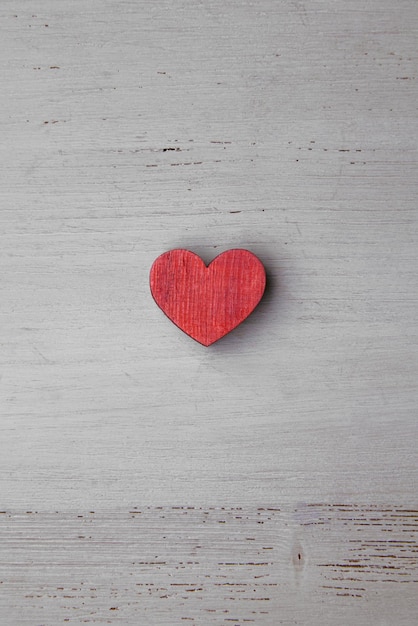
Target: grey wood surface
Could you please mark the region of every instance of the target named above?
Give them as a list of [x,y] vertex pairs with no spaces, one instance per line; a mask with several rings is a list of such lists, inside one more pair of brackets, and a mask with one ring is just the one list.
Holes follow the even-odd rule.
[[[418,623],[418,502],[417,211],[418,5],[416,0],[200,0],[66,0],[3,0],[0,5],[1,163],[0,208],[1,297],[0,302],[0,623],[5,626],[76,624],[176,625],[414,625]],[[156,256],[173,247],[188,247],[208,261],[227,248],[244,247],[259,255],[268,273],[268,291],[254,314],[230,335],[208,349],[192,341],[167,320],[154,303],[148,289],[148,271]]]

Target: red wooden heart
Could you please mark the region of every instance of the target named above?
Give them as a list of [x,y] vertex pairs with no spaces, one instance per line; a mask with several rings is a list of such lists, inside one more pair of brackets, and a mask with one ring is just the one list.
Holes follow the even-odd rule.
[[190,251],[182,249],[176,249],[167,252],[158,257],[153,264],[150,273],[150,286],[152,295],[157,304],[170,319],[182,330],[191,337],[202,344],[208,346],[218,340],[237,326],[253,311],[263,295],[266,280],[264,267],[258,258],[249,251],[241,249],[233,249],[220,254],[207,267],[200,257]]

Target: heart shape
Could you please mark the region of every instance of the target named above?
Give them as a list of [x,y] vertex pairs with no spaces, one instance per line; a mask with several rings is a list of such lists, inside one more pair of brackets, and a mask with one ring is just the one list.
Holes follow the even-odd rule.
[[264,292],[266,280],[265,271],[261,261],[252,253],[243,249],[231,249],[219,255],[207,267],[199,256],[185,249],[176,249],[167,252],[158,257],[153,264],[150,273],[150,289],[156,303],[172,322],[192,338],[205,346],[209,346],[235,328],[252,312],[259,302]]

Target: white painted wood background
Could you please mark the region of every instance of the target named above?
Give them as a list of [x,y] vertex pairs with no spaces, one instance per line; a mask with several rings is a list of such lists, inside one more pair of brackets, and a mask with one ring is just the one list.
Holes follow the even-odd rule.
[[[0,622],[3,626],[78,624],[167,625],[414,625],[418,623],[418,504],[417,211],[418,5],[416,0],[83,0],[2,0],[0,5],[1,157],[0,214],[1,267],[0,336]],[[207,350],[188,338],[166,319],[149,295],[148,274],[154,258],[171,247],[188,247],[208,261],[225,249],[244,246],[261,257],[269,277],[268,293],[254,314],[233,333]]]

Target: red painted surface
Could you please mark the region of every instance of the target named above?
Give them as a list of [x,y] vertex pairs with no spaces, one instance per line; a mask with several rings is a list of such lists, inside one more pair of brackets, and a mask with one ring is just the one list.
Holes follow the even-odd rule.
[[241,249],[233,249],[220,254],[207,267],[200,257],[190,251],[182,249],[175,249],[161,255],[153,263],[150,274],[150,286],[153,297],[157,304],[170,319],[182,330],[191,337],[202,344],[208,346],[227,334],[242,322],[254,309],[263,295],[266,280],[264,267],[258,258],[251,252]]

